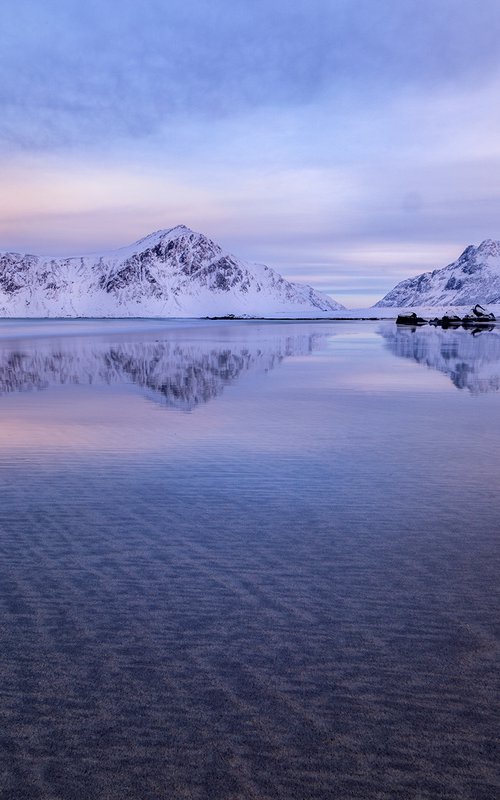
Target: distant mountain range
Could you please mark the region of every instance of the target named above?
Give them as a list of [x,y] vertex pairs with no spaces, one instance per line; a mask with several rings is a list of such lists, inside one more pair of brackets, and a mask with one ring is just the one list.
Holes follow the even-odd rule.
[[469,306],[479,303],[483,305],[500,303],[500,242],[488,239],[482,242],[478,247],[468,246],[456,261],[440,269],[418,275],[400,282],[373,307],[456,306]]
[[[202,234],[182,225],[153,233],[131,245],[110,252],[63,258],[6,252],[0,253],[0,317],[189,317],[228,316],[309,318],[334,316],[345,309],[343,305],[306,285],[290,282],[268,266],[248,263],[223,250],[220,245]],[[500,303],[500,242],[487,239],[477,247],[468,246],[457,260],[443,268],[401,281],[372,307],[472,306],[477,303],[488,305]]]
[[308,286],[289,282],[268,266],[247,263],[226,252],[214,241],[182,225],[154,233],[127,247],[106,253],[64,258],[57,258],[7,252],[0,254],[0,315],[10,317],[191,317],[234,315],[310,317],[327,316],[345,307]]

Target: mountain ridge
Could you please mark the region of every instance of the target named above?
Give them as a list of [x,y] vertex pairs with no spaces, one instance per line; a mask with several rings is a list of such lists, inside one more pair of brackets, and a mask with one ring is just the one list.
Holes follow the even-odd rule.
[[500,241],[485,239],[479,246],[469,245],[455,261],[442,268],[420,274],[400,282],[372,307],[396,307],[451,306],[469,306],[477,303],[484,304],[500,303]]
[[293,283],[266,265],[251,264],[227,252],[216,242],[184,225],[150,233],[132,244],[103,253],[95,252],[82,255],[58,257],[8,252],[0,252],[0,313],[4,316],[37,317],[117,317],[195,317],[217,315],[279,316],[286,315],[302,317],[327,315],[344,308],[341,304],[305,285]]

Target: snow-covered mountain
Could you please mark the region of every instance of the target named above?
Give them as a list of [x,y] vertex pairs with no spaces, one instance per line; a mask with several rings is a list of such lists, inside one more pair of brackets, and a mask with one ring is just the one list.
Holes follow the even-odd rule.
[[220,246],[205,236],[182,225],[171,229],[158,231],[127,247],[106,253],[64,258],[11,253],[0,253],[0,315],[11,317],[192,317],[228,315],[315,317],[330,315],[344,307],[307,286],[289,282],[268,266],[247,263],[222,250]]
[[484,305],[500,303],[500,241],[485,240],[478,247],[468,246],[456,261],[441,269],[437,269],[400,282],[384,297],[376,303],[375,307],[457,306],[471,306],[477,303]]

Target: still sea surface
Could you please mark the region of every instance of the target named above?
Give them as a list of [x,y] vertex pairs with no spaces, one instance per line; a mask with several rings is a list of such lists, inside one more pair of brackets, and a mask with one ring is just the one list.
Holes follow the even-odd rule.
[[500,792],[497,768],[500,482],[500,330],[397,329],[393,322],[123,321],[10,321],[0,322],[0,797],[4,800],[434,800],[493,800]]

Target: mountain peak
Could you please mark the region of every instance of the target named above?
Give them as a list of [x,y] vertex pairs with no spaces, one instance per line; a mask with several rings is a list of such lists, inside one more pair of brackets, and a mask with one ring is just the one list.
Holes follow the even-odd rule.
[[399,283],[375,305],[381,307],[454,306],[461,306],[495,304],[500,302],[500,241],[486,239],[477,246],[469,245],[455,261],[445,267],[407,279]]
[[484,256],[500,256],[500,242],[490,239],[485,239],[477,248],[477,252]]
[[248,263],[223,250],[217,243],[181,224],[171,228],[158,230],[127,246],[105,253],[95,253],[77,257],[61,258],[0,254],[0,314],[7,316],[75,316],[196,317],[225,315],[312,317],[329,315],[344,307],[308,286],[292,283],[271,269]]
[[157,230],[134,242],[126,247],[136,247],[144,244],[151,245],[155,244],[166,239],[173,239],[183,235],[194,233],[190,228],[183,224],[181,224],[170,228]]

